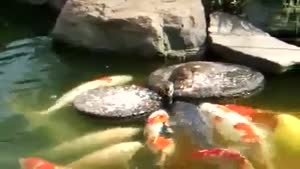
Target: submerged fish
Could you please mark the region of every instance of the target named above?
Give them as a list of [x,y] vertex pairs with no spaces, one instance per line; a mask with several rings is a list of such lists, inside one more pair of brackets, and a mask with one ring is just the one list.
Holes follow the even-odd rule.
[[137,152],[144,147],[142,143],[137,141],[132,141],[134,142],[125,142],[117,144],[98,150],[83,157],[67,165],[66,166],[66,167],[74,169],[95,169],[112,167],[123,168],[129,168],[129,163]]
[[75,97],[86,91],[100,87],[105,87],[119,85],[125,84],[133,80],[133,77],[129,75],[116,75],[114,76],[110,76],[104,77],[91,81],[84,83],[72,89],[65,94],[56,101],[55,104],[46,110],[39,112],[41,114],[48,114],[57,110],[69,104],[73,101]]
[[118,168],[123,167],[128,167],[130,161],[137,152],[144,147],[142,143],[137,141],[131,142],[125,142],[113,145],[96,151],[86,155],[77,160],[74,161],[69,164],[62,166],[38,157],[33,157],[23,158],[19,159],[19,162],[21,169],[90,169],[101,168],[105,166],[117,166]]
[[41,158],[34,157],[30,157],[28,158],[23,158],[19,159],[19,162],[21,169],[67,169],[67,168],[60,166],[59,166],[55,164],[45,160]]
[[140,132],[141,132],[141,128],[133,127],[118,127],[114,128],[110,128],[103,131],[99,131],[87,134],[76,139],[66,142],[55,147],[47,153],[49,154],[50,153],[57,157],[58,156],[66,156],[71,155],[75,153],[79,153],[83,151],[88,151],[94,149],[98,149],[105,146],[131,140],[135,136]]

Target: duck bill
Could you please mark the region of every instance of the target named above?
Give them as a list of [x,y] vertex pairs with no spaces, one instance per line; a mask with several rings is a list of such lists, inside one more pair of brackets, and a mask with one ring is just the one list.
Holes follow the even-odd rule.
[[20,157],[19,162],[21,169],[58,169],[57,165],[54,164],[40,158],[21,158]]
[[173,96],[168,96],[169,100],[168,98],[168,103],[169,105],[173,104]]

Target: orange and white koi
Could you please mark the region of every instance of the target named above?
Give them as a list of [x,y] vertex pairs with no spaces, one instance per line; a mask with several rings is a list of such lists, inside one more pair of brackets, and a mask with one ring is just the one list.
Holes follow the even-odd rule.
[[232,141],[236,143],[258,143],[262,140],[264,136],[264,132],[254,125],[247,116],[247,114],[240,114],[237,112],[230,109],[225,106],[217,104],[206,103],[202,103],[199,107],[199,110],[203,113],[204,113],[209,117],[218,133],[222,135],[222,139],[223,138],[228,141]]
[[144,129],[144,135],[146,139],[146,146],[155,154],[159,154],[159,161],[157,161],[157,165],[162,169],[163,169],[167,161],[168,157],[174,154],[175,149],[175,145],[174,141],[172,137],[168,136],[173,133],[173,130],[170,128],[169,123],[169,117],[168,113],[164,110],[159,110],[155,112],[154,112],[148,117],[145,128]]
[[[243,152],[248,155],[252,157],[256,161],[264,165],[268,169],[272,169],[273,167],[271,160],[273,159],[271,150],[272,145],[267,142],[268,131],[258,127],[256,124],[251,121],[255,114],[255,111],[250,108],[235,106],[225,106],[217,104],[206,103],[202,103],[199,107],[200,112],[208,115],[217,132],[217,134],[221,135],[222,139],[228,142],[230,147],[235,148],[239,148],[239,150],[242,150],[240,146],[245,146]],[[233,111],[235,110],[243,110],[241,111]]]
[[[167,156],[176,151],[175,142],[172,137],[165,137],[162,132],[167,131],[163,128],[167,127],[171,127],[163,124],[169,124],[169,115],[164,111],[159,110],[159,111],[152,113],[149,117],[145,129],[145,134],[147,141],[147,147],[155,153],[160,153],[160,165],[163,166],[166,162]],[[213,148],[215,149],[201,150],[190,153],[190,159],[199,159],[203,160],[207,162],[212,162],[213,164],[217,164],[221,167],[231,167],[234,165],[240,167],[237,169],[253,169],[252,164],[242,155],[238,152],[233,150],[222,148]],[[171,146],[174,149],[170,149]],[[169,131],[174,131],[170,129]]]
[[133,77],[129,75],[117,75],[113,76],[110,76],[104,77],[84,83],[72,89],[66,93],[55,102],[55,104],[46,110],[40,112],[40,114],[48,114],[52,112],[56,111],[61,108],[71,103],[75,98],[77,96],[89,90],[101,87],[107,87],[112,86],[125,84],[133,80]]
[[148,117],[145,128],[144,129],[144,135],[146,138],[146,144],[152,152],[156,153],[160,152],[164,152],[168,147],[173,146],[174,143],[172,138],[170,138],[166,137],[166,134],[170,134],[174,131],[170,128],[169,123],[169,116],[167,112],[163,110],[159,110],[155,112],[154,112]]

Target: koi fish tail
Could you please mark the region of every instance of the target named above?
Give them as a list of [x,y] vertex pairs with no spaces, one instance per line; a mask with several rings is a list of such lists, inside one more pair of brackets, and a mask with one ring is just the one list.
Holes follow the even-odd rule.
[[48,110],[45,110],[37,112],[38,114],[43,115],[48,115],[49,114]]

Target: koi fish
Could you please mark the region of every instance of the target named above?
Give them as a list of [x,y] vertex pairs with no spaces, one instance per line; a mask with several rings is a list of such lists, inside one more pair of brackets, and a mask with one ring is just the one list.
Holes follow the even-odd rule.
[[65,142],[55,147],[46,153],[58,157],[63,156],[65,157],[72,154],[77,153],[84,151],[87,151],[100,148],[105,146],[131,140],[136,135],[141,132],[141,128],[133,127],[118,127],[114,128],[110,128],[103,131],[98,131],[91,133],[85,135],[70,141]]
[[[249,109],[238,112],[231,109],[223,105],[207,103],[202,103],[199,107],[200,111],[210,117],[211,120],[217,132],[216,134],[221,135],[221,138],[229,143],[232,143],[228,146],[235,149],[237,148],[245,154],[252,157],[257,162],[263,165],[268,169],[273,169],[274,167],[272,163],[272,145],[267,141],[268,131],[258,127],[256,124],[251,121],[252,118],[255,113]],[[235,107],[234,109],[237,110],[241,108]]]
[[100,168],[104,168],[110,166],[116,166],[120,168],[124,167],[128,167],[129,169],[129,163],[130,161],[137,152],[144,147],[142,143],[137,141],[132,141],[134,142],[125,142],[113,145],[93,152],[84,156],[77,160],[66,165],[66,167],[73,169],[81,169]]
[[169,136],[173,134],[173,130],[170,128],[169,117],[168,113],[164,110],[159,110],[154,112],[148,117],[144,131],[144,135],[146,139],[146,145],[150,150],[152,153],[156,154],[160,154],[160,157],[158,162],[157,163],[162,169],[165,164],[166,164],[168,156],[170,156],[174,154],[175,149],[175,145],[174,141],[172,137]]
[[199,107],[201,113],[205,113],[210,118],[214,125],[214,127],[222,137],[223,138],[228,141],[232,141],[238,143],[238,142],[243,143],[258,143],[261,139],[262,141],[263,132],[252,123],[251,122],[248,118],[222,105],[207,103],[202,103]]
[[[175,147],[175,143],[172,137],[166,137],[162,134],[167,130],[162,129],[165,127],[164,125],[169,123],[169,115],[164,111],[160,110],[152,113],[148,118],[145,129],[145,132],[151,134],[146,134],[147,145],[150,150],[155,153],[160,153],[160,159],[159,163],[162,169],[163,169],[168,162],[168,156],[176,154],[180,156],[176,158],[180,161],[175,161],[176,164],[180,163],[181,160],[184,159],[187,161],[194,159],[202,160],[209,163],[213,164],[217,164],[220,168],[224,167],[224,169],[228,169],[228,167],[232,168],[232,167],[240,169],[253,169],[252,164],[242,155],[238,152],[230,149],[222,148],[203,149],[195,151],[191,148],[187,153],[183,150],[184,154],[183,156],[176,151],[181,151],[179,147]],[[180,148],[185,149],[186,145]],[[194,126],[197,127],[202,127],[200,126]]]
[[110,86],[121,85],[129,82],[133,80],[133,77],[129,75],[117,75],[113,76],[110,76],[104,77],[94,80],[84,83],[72,89],[66,93],[55,102],[55,104],[46,110],[40,112],[40,114],[48,114],[52,112],[56,111],[61,108],[71,103],[75,98],[77,96],[89,90],[101,87],[106,87]]
[[21,158],[20,157],[19,162],[21,169],[67,169],[63,167],[62,167],[50,162],[45,160],[41,158],[34,157],[31,157],[27,158]]
[[19,163],[22,169],[78,169],[101,168],[105,166],[117,166],[128,167],[130,161],[137,151],[143,148],[143,144],[137,141],[132,142],[125,142],[117,144],[98,150],[87,155],[66,165],[62,166],[53,163],[48,161],[41,158],[35,157],[23,158],[19,159]]
[[248,159],[239,152],[233,150],[222,148],[213,148],[215,149],[204,150],[200,150],[193,152],[192,151],[191,157],[194,159],[201,159],[214,164],[218,164],[221,169],[235,168],[240,169],[254,169],[254,168]]
[[159,110],[155,112],[154,112],[148,117],[145,128],[144,129],[144,135],[147,139],[146,141],[146,145],[155,153],[163,151],[168,147],[172,145],[173,143],[172,139],[167,137],[166,135],[168,134],[172,134],[173,132],[169,125],[169,116],[167,112],[163,110]]

